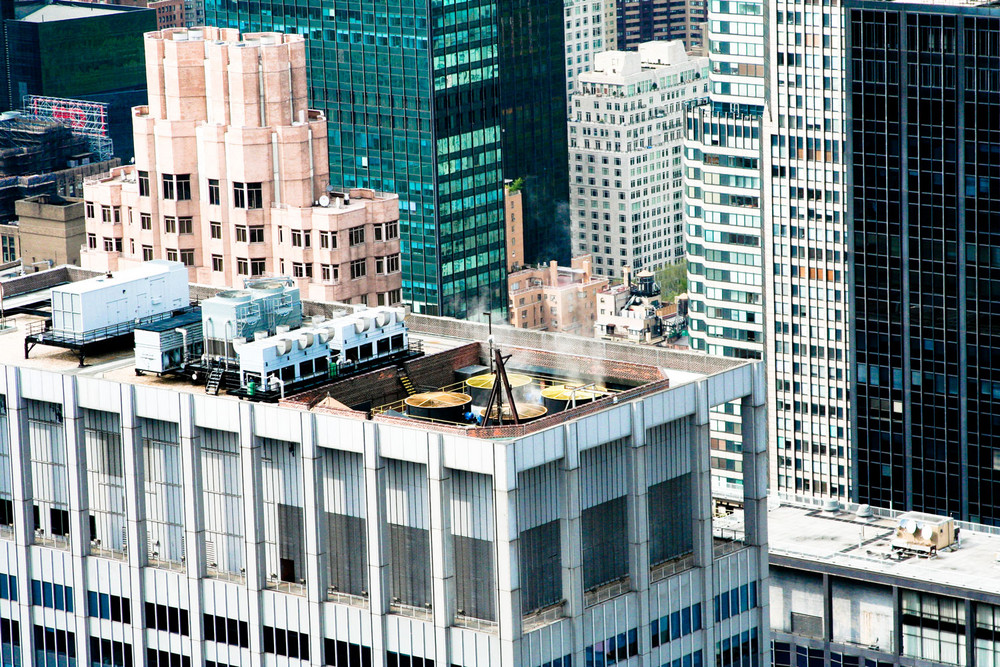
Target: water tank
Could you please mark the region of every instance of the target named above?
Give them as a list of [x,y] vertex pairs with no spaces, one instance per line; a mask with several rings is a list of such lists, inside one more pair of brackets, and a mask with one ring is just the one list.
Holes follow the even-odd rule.
[[444,422],[459,423],[464,421],[463,417],[471,403],[472,399],[469,395],[457,392],[445,392],[437,391],[417,394],[406,398],[404,402],[409,416],[424,419],[430,419]]
[[542,390],[542,400],[549,413],[553,413],[562,411],[573,406],[574,400],[576,407],[606,396],[604,392],[597,388],[580,389],[577,385],[567,384],[565,385],[553,385]]
[[[543,405],[528,403],[516,403],[516,407],[518,418],[520,423],[528,423],[546,415],[548,411]],[[513,417],[509,405],[505,403],[502,407],[501,416],[501,424],[513,424]],[[495,404],[490,411],[491,418],[490,419],[491,425],[496,423],[497,406]],[[485,419],[486,408],[482,408],[477,411],[479,415]]]
[[[496,374],[487,374],[469,378],[465,383],[466,389],[472,397],[473,404],[484,407],[488,401],[496,380]],[[532,383],[532,379],[528,376],[509,372],[507,376],[515,402],[523,401],[527,402]]]

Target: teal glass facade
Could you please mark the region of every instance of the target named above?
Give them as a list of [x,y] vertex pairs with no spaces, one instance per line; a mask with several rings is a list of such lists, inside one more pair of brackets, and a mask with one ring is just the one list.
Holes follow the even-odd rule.
[[[501,0],[389,0],[370,3],[353,0],[298,0],[295,4],[236,0],[206,0],[207,24],[237,28],[245,32],[270,30],[307,35],[312,106],[327,111],[332,187],[366,187],[399,194],[404,300],[413,305],[415,311],[457,317],[474,317],[489,309],[500,315],[507,309],[503,212],[503,178],[525,174],[505,174],[502,158],[501,34]],[[565,118],[554,138],[562,143],[562,154],[550,158],[565,166]],[[561,73],[561,40],[553,67]],[[544,163],[551,146],[539,150]],[[516,114],[508,114],[503,122],[514,121]]]

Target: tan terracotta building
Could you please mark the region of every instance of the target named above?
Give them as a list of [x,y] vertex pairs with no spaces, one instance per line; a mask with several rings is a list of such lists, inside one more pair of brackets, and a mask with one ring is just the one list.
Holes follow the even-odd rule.
[[18,220],[16,227],[19,255],[25,270],[39,270],[65,264],[79,265],[81,246],[85,239],[84,203],[82,199],[64,198],[54,195],[39,195],[15,202],[15,209]]
[[201,28],[158,31],[145,35],[149,106],[133,108],[136,165],[113,170],[110,176],[85,183],[87,242],[81,257],[83,267],[102,271],[124,269],[157,257],[186,263],[192,282],[221,286],[241,286],[244,279],[256,276],[294,276],[305,297],[387,306],[400,302],[398,197],[363,189],[339,194],[329,183],[326,119],[321,112],[307,108],[306,48],[303,36],[274,33],[240,34],[234,29]]
[[508,181],[505,185],[504,206],[506,227],[505,232],[508,272],[512,272],[521,267],[524,259],[523,220],[523,201],[522,192],[519,187],[512,188],[513,181]]
[[571,268],[559,267],[554,260],[547,266],[521,270],[508,275],[509,295],[509,314],[511,326],[589,336],[593,335],[596,312],[596,295],[608,285],[608,279],[592,276],[589,254],[573,258]]

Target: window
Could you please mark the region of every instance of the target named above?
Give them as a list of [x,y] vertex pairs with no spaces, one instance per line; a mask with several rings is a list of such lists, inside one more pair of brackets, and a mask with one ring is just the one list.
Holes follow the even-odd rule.
[[249,260],[244,258],[237,258],[237,275],[249,275]]
[[248,183],[234,182],[233,186],[234,200],[234,207],[238,208],[255,209],[259,209],[263,207],[262,188],[261,182],[253,183]]
[[292,266],[293,268],[293,277],[299,278],[304,277],[305,272],[304,269],[304,264],[299,262],[293,262]]
[[88,232],[87,237],[87,242],[88,248],[93,249],[97,249],[97,242],[96,235]]
[[398,304],[401,300],[401,290],[398,289],[387,292],[377,294],[377,304],[380,306],[388,306]]
[[297,247],[303,247],[302,232],[299,230],[291,230],[291,240],[292,246]]
[[166,259],[170,261],[178,261],[178,251],[174,249],[166,249]]
[[266,259],[251,259],[251,274],[254,276],[260,276],[265,273]]
[[210,235],[212,239],[222,239],[222,228],[221,223],[217,222],[210,222]]
[[320,247],[323,249],[335,249],[338,247],[337,240],[337,234],[334,232],[319,232]]
[[241,243],[246,243],[248,240],[248,228],[245,226],[235,226],[235,236],[236,242]]
[[223,257],[220,255],[212,255],[212,270],[215,272],[224,272],[224,266]]
[[142,245],[142,257],[143,261],[149,261],[153,260],[153,250],[152,246],[148,245]]
[[106,237],[104,237],[103,240],[104,251],[109,252],[114,252],[115,248],[114,239]]
[[177,218],[173,217],[164,217],[164,233],[175,234],[177,233]]
[[194,257],[194,249],[185,249],[180,251],[180,261],[186,266],[194,266],[195,262]]
[[131,610],[129,598],[92,591],[88,591],[88,616],[124,623],[131,623]]
[[106,223],[110,223],[112,220],[111,214],[111,210],[110,206],[105,206],[101,205],[102,218],[102,222]]
[[264,243],[264,228],[260,226],[255,227],[249,227],[249,239],[250,243]]
[[350,262],[351,279],[354,280],[363,277],[367,275],[366,259],[361,259]]
[[173,175],[167,174],[162,174],[162,199],[175,199],[175,191]]
[[73,613],[73,591],[72,587],[38,580],[32,580],[32,605],[41,606],[58,610],[62,610]]
[[189,635],[189,619],[187,610],[164,605],[145,602],[145,624],[148,629],[164,631],[185,636]]
[[181,217],[177,219],[178,231],[179,234],[192,234],[192,217]]
[[323,282],[339,281],[339,266],[325,264],[321,266],[321,278]]
[[382,275],[397,272],[400,270],[400,258],[398,254],[385,257],[376,257],[375,261],[376,267],[376,274]]
[[249,648],[249,627],[247,622],[208,614],[203,614],[204,638],[209,641],[214,641],[244,648]]
[[268,626],[263,626],[263,646],[264,652],[304,660],[309,660],[309,639],[307,634]]
[[210,205],[220,205],[221,200],[220,197],[220,185],[218,179],[208,179],[208,201]]
[[362,226],[349,229],[349,241],[351,246],[359,245],[365,242],[365,231],[363,226]]
[[90,219],[94,218],[95,214],[95,207],[93,202],[85,202],[85,216]]
[[163,199],[191,200],[191,182],[190,175],[182,175],[162,174],[163,194]]
[[121,223],[121,207],[120,206],[116,207],[113,207],[113,221],[117,224]]
[[140,226],[142,230],[148,231],[152,229],[151,220],[151,215],[147,213],[140,213]]
[[137,171],[138,179],[139,196],[146,197],[150,196],[149,177],[148,171]]

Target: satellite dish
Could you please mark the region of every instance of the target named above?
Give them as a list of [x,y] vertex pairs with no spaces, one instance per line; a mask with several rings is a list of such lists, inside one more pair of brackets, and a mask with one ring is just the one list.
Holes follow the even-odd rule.
[[914,533],[917,527],[915,521],[911,519],[906,519],[901,522],[900,526],[903,531],[907,533]]
[[328,207],[330,203],[330,197],[324,194],[319,198],[319,202],[320,206],[324,207]]

